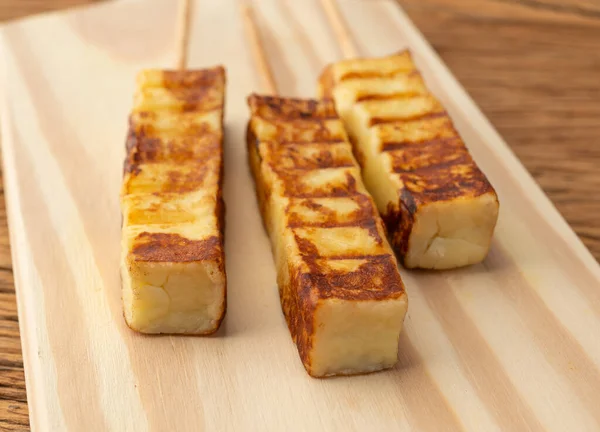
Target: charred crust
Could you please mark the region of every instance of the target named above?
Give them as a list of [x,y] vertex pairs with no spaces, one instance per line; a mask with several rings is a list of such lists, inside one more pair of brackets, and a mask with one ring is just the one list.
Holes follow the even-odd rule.
[[314,330],[314,318],[317,305],[313,299],[311,294],[312,287],[306,273],[303,273],[298,269],[290,265],[288,269],[290,276],[289,286],[284,288],[281,298],[282,307],[291,336],[297,347],[301,361],[307,370],[311,370],[311,361],[310,354],[312,350]]
[[408,244],[411,230],[414,223],[414,217],[416,210],[416,206],[411,198],[407,199],[409,204],[407,205],[404,200],[400,200],[399,206],[394,206],[389,202],[386,212],[383,216],[384,223],[386,224],[388,234],[400,260],[402,261],[408,249]]

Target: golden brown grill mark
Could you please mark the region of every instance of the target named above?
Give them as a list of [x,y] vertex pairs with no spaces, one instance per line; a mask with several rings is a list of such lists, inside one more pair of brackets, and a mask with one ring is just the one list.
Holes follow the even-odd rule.
[[173,136],[198,136],[204,133],[219,133],[219,131],[214,129],[207,120],[207,116],[211,113],[198,111],[192,112],[179,112],[179,109],[174,108],[162,113],[160,110],[148,111],[137,111],[131,114],[130,119],[130,127],[135,129],[137,133],[144,134],[148,136],[167,132]]
[[329,128],[327,123],[319,119],[315,121],[297,120],[289,122],[278,121],[272,124],[276,129],[276,133],[273,138],[278,142],[290,143],[315,142],[339,142],[342,136]]
[[[375,217],[359,220],[354,223],[350,222],[332,223],[328,226],[325,224],[322,225],[311,223],[296,227],[292,227],[288,224],[296,238],[297,242],[302,239],[301,244],[298,244],[298,249],[301,255],[307,258],[309,257],[316,258],[322,255],[326,255],[328,259],[344,259],[365,256],[365,249],[370,249],[384,253],[386,252],[382,248],[384,235],[383,226],[378,223],[379,220]],[[332,229],[341,228],[353,228],[368,232],[368,234],[375,243],[372,245],[366,245],[362,244],[360,248],[356,248],[346,247],[345,252],[332,254],[329,250],[327,254],[315,252],[313,248],[308,246],[307,242],[313,243],[305,237],[315,238],[318,230],[322,232],[321,228],[328,228]],[[359,233],[355,231],[353,232],[346,232],[346,235],[355,235]],[[348,238],[337,239],[343,241],[348,240]]]
[[376,300],[390,298],[390,296],[401,296],[403,292],[400,279],[395,276],[397,264],[390,255],[369,256],[337,257],[332,259],[351,259],[364,262],[354,271],[330,270],[325,262],[322,270],[318,259],[308,262],[314,266],[314,270],[302,282],[317,289],[321,298],[335,298],[347,300]]
[[284,98],[273,96],[262,96],[252,95],[248,97],[248,103],[252,111],[254,116],[258,116],[267,120],[286,121],[302,119],[311,122],[317,122],[321,120],[338,120],[337,114],[333,102],[323,102],[315,100]]
[[331,137],[331,134],[327,131],[325,131],[321,134],[315,134],[309,138],[287,139],[284,133],[282,139],[278,143],[282,146],[293,144],[292,145],[312,144],[316,141],[320,142],[318,143],[337,144],[342,143],[346,141],[336,137]]
[[206,174],[207,168],[206,164],[199,164],[197,166],[193,166],[191,170],[187,172],[182,172],[181,170],[175,169],[168,172],[168,181],[163,185],[162,192],[175,192],[180,193],[193,191],[199,188],[204,182]]
[[444,111],[440,111],[436,112],[427,112],[405,117],[371,117],[369,124],[370,127],[382,124],[418,121],[431,120],[433,119],[447,117],[447,113]]
[[141,164],[163,162],[167,161],[177,163],[184,163],[190,161],[203,161],[220,154],[221,150],[220,142],[222,138],[217,134],[205,134],[199,137],[188,136],[171,138],[146,136],[144,133],[137,133],[134,129],[130,129],[129,135],[126,143],[127,153],[124,166],[124,171],[129,172],[138,171]]
[[307,174],[303,171],[292,171],[287,173],[279,172],[280,178],[284,184],[285,196],[300,198],[347,197],[353,196],[359,193],[356,183],[356,178],[349,172],[344,173],[344,177],[341,182],[329,183],[325,188],[316,188],[310,185],[303,184],[303,180]]
[[138,165],[141,163],[155,161],[158,157],[161,145],[160,139],[154,138],[137,137],[133,131],[130,131],[130,133],[126,143],[126,147],[127,155],[124,162],[124,172],[129,172],[138,171],[139,169]]
[[215,185],[213,179],[220,175],[213,172],[217,169],[216,162],[191,161],[181,164],[172,163],[167,165],[163,165],[148,163],[139,164],[125,167],[129,170],[124,173],[127,175],[123,190],[124,194],[135,193],[183,193],[195,191],[202,187]]
[[136,118],[132,115],[130,130],[133,130],[137,135],[152,138],[157,138],[169,135],[169,138],[190,137],[197,137],[209,134],[217,134],[208,124],[202,123],[195,123],[181,118],[177,123],[177,128],[174,129],[149,122],[137,123]]
[[[221,179],[222,165],[222,132],[219,125],[223,116],[216,110],[222,110],[225,78],[223,68],[215,68],[211,70],[179,72],[146,71],[138,76],[138,85],[142,86],[136,96],[136,107],[130,117],[130,127],[126,145],[127,153],[124,165],[125,180],[124,193],[162,193],[166,192],[177,193],[191,192],[205,185],[207,178],[207,169]],[[212,88],[194,87],[193,86],[213,86]]]
[[275,123],[271,124],[273,131],[272,140],[282,144],[296,144],[320,142],[325,143],[339,143],[344,138],[334,131],[330,130],[327,125],[320,122],[315,124],[306,124],[306,122],[294,122],[294,124],[289,124],[285,125]]
[[333,103],[322,103],[317,104],[315,100],[287,99],[283,100],[277,97],[259,97],[252,94],[247,100],[253,113],[252,126],[265,125],[271,130],[270,140],[280,143],[340,142],[346,138],[345,133],[338,119]]
[[142,232],[135,238],[131,253],[133,257],[136,261],[158,262],[185,262],[211,260],[217,260],[221,259],[222,252],[221,239],[216,236],[212,236],[206,239],[200,240],[190,240],[178,234],[166,233],[156,233]]
[[294,234],[295,242],[298,248],[301,255],[305,258],[315,257],[319,257],[320,255],[317,248],[314,243],[307,239],[295,233]]
[[399,100],[410,99],[421,95],[421,92],[408,91],[410,92],[393,93],[387,94],[372,94],[366,93],[361,95],[357,97],[356,102],[373,101]]
[[[374,233],[373,236],[379,241],[381,241],[381,236],[377,233],[375,225],[369,222],[364,222],[364,219],[356,218],[345,222],[333,220],[323,221],[307,222],[302,220],[297,222],[289,222],[287,225],[288,228],[340,228],[348,227],[347,228],[360,226],[362,228],[373,229]],[[336,255],[335,258],[340,258],[340,255]],[[370,215],[372,218],[374,215]]]
[[[451,171],[456,171],[462,169],[464,165],[469,165],[472,161],[470,155],[457,153],[448,152],[446,155],[442,154],[438,155],[434,158],[426,158],[420,159],[417,157],[412,158],[411,162],[407,163],[403,163],[400,159],[397,165],[394,163],[392,168],[393,172],[400,174],[420,174],[439,169],[448,169]],[[393,157],[394,162],[399,158]]]
[[[381,150],[385,150],[388,145],[393,146],[397,143],[402,144],[426,142],[432,140],[458,137],[459,135],[448,116],[442,116],[435,119],[417,120],[383,124],[373,127],[373,132],[381,142],[382,146]],[[401,139],[397,139],[400,135]]]
[[188,91],[176,89],[171,89],[170,92],[181,104],[181,110],[184,112],[194,111],[195,112],[211,111],[220,108],[222,104],[219,98],[220,94],[218,94],[216,98],[213,90],[212,92],[208,89],[205,88],[192,91]]
[[162,71],[162,86],[169,89],[193,89],[193,91],[199,88],[223,88],[225,83],[225,71],[223,67],[218,66],[210,69],[194,70],[193,71],[187,70],[183,71],[179,70],[166,70]]
[[388,72],[376,71],[377,70],[348,72],[340,76],[337,82],[341,82],[346,80],[355,79],[383,78],[388,78],[393,77],[397,75],[405,74],[409,75],[415,72],[409,69],[399,68]]
[[[444,138],[436,138],[424,140],[385,141],[381,143],[381,151],[388,153],[397,153],[398,150],[405,151],[410,151],[412,150],[420,152],[426,152],[444,151],[446,148],[463,147],[462,141],[457,137],[446,137]],[[435,148],[429,148],[431,147],[437,147]]]
[[409,173],[403,173],[399,175],[402,180],[406,189],[412,194],[414,198],[421,201],[426,199],[445,200],[462,196],[478,196],[492,190],[491,186],[484,175],[477,166],[473,164],[468,154],[466,154],[462,164],[439,165],[422,168]]
[[322,140],[318,139],[315,141],[300,141],[286,140],[284,139],[277,142],[280,147],[284,147],[290,145],[299,146],[306,145],[329,144],[327,145],[341,144],[345,144],[346,140],[339,138],[331,138]]
[[401,146],[397,146],[393,149],[386,149],[385,152],[391,159],[392,163],[392,171],[398,173],[417,172],[422,169],[450,164],[470,163],[472,160],[462,143],[459,139],[442,139],[438,140],[432,140],[421,143],[408,143]]
[[[218,110],[222,111],[224,100],[225,77],[223,68],[217,67],[212,69],[193,71],[164,71],[154,70],[146,71],[138,76],[138,91],[135,96],[134,111],[131,117],[131,123],[146,132],[154,133],[154,128],[149,127],[148,122],[151,126],[158,127],[156,119],[162,119],[166,116],[171,116],[171,132],[181,132],[188,129],[187,135],[198,135],[203,132],[197,126],[185,120],[190,115],[195,117],[200,113],[207,113]],[[181,115],[174,119],[173,115]]]
[[[356,204],[357,208],[346,214],[343,214],[317,202],[313,199],[308,198],[298,199],[292,199],[292,203],[288,204],[286,211],[288,215],[288,227],[292,228],[306,226],[334,227],[337,226],[362,226],[362,221],[369,221],[377,217],[377,213],[369,197],[361,194],[357,194],[352,197],[352,202]],[[312,218],[317,220],[306,221],[306,214],[301,214],[297,211],[303,207],[307,209],[311,210]]]
[[354,162],[351,152],[343,153],[344,145],[332,145],[329,143],[314,143],[299,145],[293,144],[282,146],[272,142],[269,142],[264,144],[269,147],[269,153],[273,155],[270,164],[273,170],[279,172],[284,172],[291,169],[298,170],[311,170],[323,168],[335,168],[354,167]]

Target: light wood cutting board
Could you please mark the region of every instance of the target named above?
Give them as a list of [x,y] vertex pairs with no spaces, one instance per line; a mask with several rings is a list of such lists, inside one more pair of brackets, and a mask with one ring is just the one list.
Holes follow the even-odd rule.
[[[118,200],[128,112],[131,107],[135,72],[144,67],[168,67],[175,64],[176,4],[170,0],[124,0],[66,13],[45,16],[11,24],[1,29],[2,63],[2,140],[13,257],[32,427],[37,430],[112,431],[283,430],[474,430],[599,430],[600,414],[600,268],[467,94],[392,0],[341,0],[339,4],[362,54],[379,56],[410,46],[429,86],[447,107],[471,151],[498,191],[502,207],[491,253],[483,264],[450,272],[402,271],[410,301],[396,369],[367,376],[321,380],[310,379],[303,369],[280,310],[271,251],[261,223],[245,155],[246,95],[261,85],[245,36],[236,0],[196,0],[189,60],[193,68],[225,63],[228,73],[226,168],[228,311],[224,325],[215,337],[145,337],[128,330],[122,318],[119,272],[120,214]],[[317,0],[263,0],[255,3],[259,26],[281,93],[293,96],[313,96],[321,67],[342,55]]]

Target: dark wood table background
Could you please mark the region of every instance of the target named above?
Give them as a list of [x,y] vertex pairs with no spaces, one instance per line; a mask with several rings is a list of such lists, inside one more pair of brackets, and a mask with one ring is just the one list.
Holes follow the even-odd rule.
[[[398,0],[459,80],[465,87],[597,259],[600,253],[600,0]],[[28,415],[11,260],[3,191],[0,200],[0,430],[28,430]],[[101,0],[0,0],[0,22],[35,13],[95,2]]]

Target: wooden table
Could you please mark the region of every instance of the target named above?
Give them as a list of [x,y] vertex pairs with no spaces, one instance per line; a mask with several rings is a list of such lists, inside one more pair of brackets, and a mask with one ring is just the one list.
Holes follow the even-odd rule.
[[[600,146],[596,141],[600,135],[600,81],[597,76],[600,65],[600,4],[578,0],[503,0],[400,0],[401,4],[490,119],[597,259],[600,258],[600,197],[596,191],[600,189]],[[28,416],[10,252],[4,202],[0,199],[0,398],[0,429],[5,430],[28,430]],[[7,20],[38,12],[94,2],[90,0],[0,0],[0,20]]]

